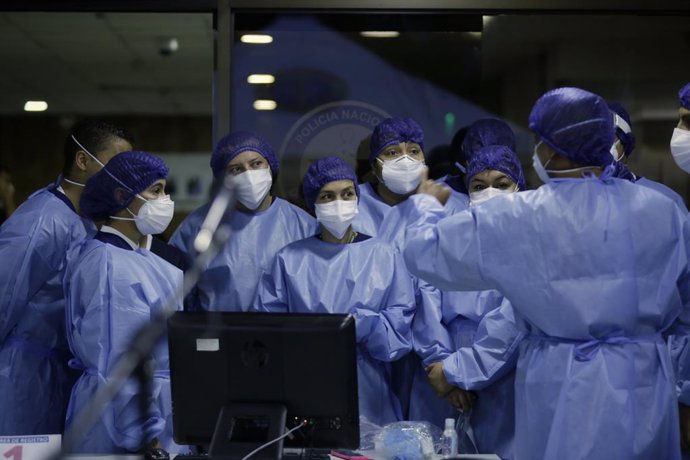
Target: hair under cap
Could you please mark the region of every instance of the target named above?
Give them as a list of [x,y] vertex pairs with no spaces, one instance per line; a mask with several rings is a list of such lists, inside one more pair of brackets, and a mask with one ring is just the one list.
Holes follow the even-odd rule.
[[551,147],[555,152],[580,164],[592,166],[606,166],[614,161],[610,149],[615,139],[615,129],[611,112],[605,100],[596,94],[575,87],[564,87],[549,91],[537,100],[530,114],[528,127],[536,134],[540,141]]
[[272,173],[274,177],[279,172],[279,163],[276,155],[270,144],[258,134],[246,131],[235,131],[221,138],[214,149],[211,157],[210,164],[213,173],[216,178],[224,176],[227,166],[231,160],[241,153],[248,151],[255,151],[265,158],[269,164]]
[[376,126],[372,134],[370,142],[370,153],[369,160],[372,165],[378,156],[386,147],[405,142],[412,142],[418,144],[424,150],[424,134],[422,128],[417,122],[410,118],[395,117],[389,118],[383,121]]
[[514,151],[507,147],[502,145],[491,145],[482,148],[475,152],[473,156],[469,159],[467,169],[467,183],[468,189],[472,178],[479,173],[490,170],[497,170],[507,175],[512,181],[516,183],[520,190],[526,190],[524,174],[520,161]]
[[690,82],[686,84],[679,90],[678,96],[679,94],[679,102],[680,106],[681,106],[689,110],[690,110]]
[[161,159],[145,152],[139,151],[131,151],[117,154],[98,172],[87,181],[80,199],[80,209],[82,214],[93,221],[102,221],[128,207],[134,198],[158,180],[167,178],[169,169]]
[[320,190],[328,183],[340,180],[351,180],[354,185],[358,201],[360,194],[359,186],[355,172],[351,166],[341,158],[334,156],[329,156],[313,162],[309,167],[303,179],[303,190],[306,204],[309,209],[313,210],[316,199]]
[[516,141],[515,134],[507,123],[499,119],[489,118],[476,120],[468,129],[462,144],[462,151],[465,161],[469,161],[475,152],[486,146],[495,145],[500,145],[505,146],[514,152],[516,151]]

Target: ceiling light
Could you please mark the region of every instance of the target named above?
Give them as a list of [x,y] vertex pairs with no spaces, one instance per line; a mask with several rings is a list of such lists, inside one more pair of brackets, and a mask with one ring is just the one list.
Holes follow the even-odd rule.
[[255,44],[265,44],[272,43],[273,39],[271,35],[251,34],[241,35],[240,40],[242,43]]
[[255,100],[253,104],[254,109],[257,110],[272,110],[276,109],[277,106],[276,101],[270,100]]
[[396,31],[363,31],[359,33],[361,36],[369,38],[395,38],[400,36],[400,32]]
[[270,84],[274,83],[275,79],[274,75],[266,74],[253,74],[248,76],[247,82],[251,84]]
[[46,101],[32,101],[30,100],[25,103],[24,107],[24,111],[31,112],[39,112],[46,111],[48,107],[48,105]]

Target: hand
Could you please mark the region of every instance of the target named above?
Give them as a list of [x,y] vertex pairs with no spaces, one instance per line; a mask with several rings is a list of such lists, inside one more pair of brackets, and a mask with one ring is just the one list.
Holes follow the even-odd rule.
[[455,388],[444,398],[452,405],[463,412],[467,412],[471,410],[474,402],[478,398],[474,392],[468,391],[459,388]]
[[443,371],[443,366],[442,362],[436,362],[431,364],[426,368],[427,376],[429,383],[439,397],[444,397],[456,388],[448,382]]
[[681,446],[682,451],[687,453],[690,452],[690,407],[679,403],[680,434]]
[[428,168],[426,168],[421,172],[420,184],[417,189],[417,193],[422,194],[426,194],[434,197],[443,205],[445,205],[450,195],[450,191],[448,187],[437,183],[435,181],[428,179]]

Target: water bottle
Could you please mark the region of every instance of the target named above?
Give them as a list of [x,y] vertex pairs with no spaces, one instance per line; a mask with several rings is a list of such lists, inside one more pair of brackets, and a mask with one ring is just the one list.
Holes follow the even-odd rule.
[[458,435],[455,429],[455,422],[453,418],[445,418],[445,428],[443,432],[441,447],[441,455],[444,457],[450,457],[458,455]]

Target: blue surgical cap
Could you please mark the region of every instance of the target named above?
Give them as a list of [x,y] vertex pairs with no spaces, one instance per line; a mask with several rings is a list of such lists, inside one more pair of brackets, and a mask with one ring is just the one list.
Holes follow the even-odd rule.
[[359,186],[355,172],[349,164],[339,157],[331,156],[323,158],[312,163],[308,169],[303,180],[303,190],[306,204],[309,209],[313,210],[316,199],[320,190],[328,183],[341,180],[351,180],[354,184],[358,201],[360,196]]
[[490,145],[477,150],[468,160],[466,177],[468,187],[471,180],[475,175],[484,171],[493,170],[499,171],[507,175],[511,180],[517,184],[520,190],[526,190],[524,174],[521,164],[515,152],[508,147],[501,145]]
[[245,131],[235,131],[223,137],[217,144],[213,151],[210,162],[213,173],[216,178],[224,176],[227,166],[232,159],[241,153],[248,151],[255,151],[265,158],[269,164],[271,171],[274,176],[278,173],[279,167],[279,163],[275,153],[270,144],[257,134]]
[[386,147],[405,142],[411,142],[419,144],[423,151],[424,134],[422,128],[417,122],[410,118],[403,118],[396,117],[390,118],[383,121],[376,126],[372,134],[370,142],[370,153],[369,160],[372,165],[378,156]]
[[680,106],[681,106],[689,110],[690,110],[690,82],[689,82],[682,87],[679,92],[679,102]]
[[634,183],[637,179],[634,174],[624,163],[619,161],[614,163],[614,169],[613,176],[622,179],[627,180]]
[[515,135],[509,125],[500,119],[487,118],[475,121],[468,129],[462,144],[462,150],[465,161],[469,161],[474,153],[483,147],[491,145],[503,145],[515,152],[516,148],[516,142]]
[[630,156],[634,149],[636,144],[636,139],[632,131],[632,126],[630,116],[624,107],[617,103],[610,103],[609,106],[610,110],[625,121],[627,128],[617,121],[613,121],[616,127],[616,136],[620,139],[623,146],[625,156]]
[[611,112],[603,98],[579,88],[565,87],[549,91],[537,100],[530,114],[529,127],[541,141],[549,146],[557,153],[583,165],[605,166],[614,161],[610,149],[615,139],[615,129]]
[[83,215],[95,221],[100,221],[104,220],[129,206],[136,195],[144,191],[158,180],[167,178],[169,170],[165,163],[160,158],[141,151],[133,151],[117,154],[98,172],[88,180],[80,199],[80,208]]

